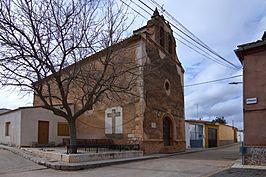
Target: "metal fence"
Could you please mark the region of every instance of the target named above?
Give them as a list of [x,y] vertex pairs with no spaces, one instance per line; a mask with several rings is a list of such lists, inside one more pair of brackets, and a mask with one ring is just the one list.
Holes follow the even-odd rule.
[[77,153],[86,152],[94,152],[98,153],[98,152],[115,151],[129,151],[136,150],[136,151],[140,150],[140,148],[139,144],[122,145],[116,144],[105,144],[107,145],[101,144],[100,145],[94,144],[86,144],[84,145],[67,145],[67,154],[69,154],[71,152],[79,152]]

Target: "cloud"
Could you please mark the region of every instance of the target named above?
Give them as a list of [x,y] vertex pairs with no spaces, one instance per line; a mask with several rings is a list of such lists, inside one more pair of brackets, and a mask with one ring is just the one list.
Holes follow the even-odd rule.
[[[182,23],[191,31],[203,41],[220,54],[234,64],[241,65],[234,52],[238,45],[258,40],[266,29],[266,0],[243,0],[239,1],[225,0],[220,1],[206,0],[188,0],[184,1],[168,0],[167,1],[159,0],[157,2],[164,5],[163,7]],[[190,87],[185,87],[185,100],[186,118],[197,118],[197,104],[198,106],[198,116],[208,120],[217,116],[225,116],[226,120],[230,123],[234,122],[237,127],[242,128],[242,85],[227,85],[231,81],[241,81],[241,78],[236,78],[231,80],[227,80],[220,82]],[[178,49],[178,56],[185,69],[185,85],[223,78],[243,73],[240,71],[236,71],[218,64],[208,59],[189,49],[177,41]],[[0,107],[14,108],[20,106],[24,106],[32,102],[32,97],[25,97],[22,99],[16,94],[5,91],[1,91],[0,98]],[[134,24],[134,29],[138,28],[146,24],[146,19],[137,19]],[[155,7],[147,0],[148,5],[152,8]],[[133,7],[141,12],[141,10],[136,6]],[[144,12],[142,14],[149,18]]]
[[[173,0],[167,1],[159,0],[157,3],[164,4],[164,8],[181,22],[198,37],[214,50],[231,62],[239,66],[241,65],[234,52],[238,45],[258,40],[266,29],[266,0],[248,0],[236,1],[228,0],[218,1],[206,0],[198,1],[194,0],[178,1]],[[185,87],[185,102],[186,118],[197,118],[197,115],[207,120],[213,119],[217,116],[224,116],[228,122],[235,125],[240,128],[243,128],[242,97],[242,85],[229,85],[228,82],[237,81],[241,81],[242,78],[237,78],[229,80],[191,87]],[[215,63],[211,60],[207,59],[179,43],[178,54],[181,61],[185,69],[185,85],[193,84],[227,77],[242,74],[242,71],[236,71]]]
[[33,99],[33,95],[32,93],[20,92],[18,90],[11,87],[6,87],[0,91],[0,108],[4,108],[13,109],[20,107],[28,106],[32,106]]

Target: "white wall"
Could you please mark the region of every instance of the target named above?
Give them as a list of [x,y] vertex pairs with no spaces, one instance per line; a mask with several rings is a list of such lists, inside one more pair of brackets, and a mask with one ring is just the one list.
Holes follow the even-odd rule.
[[237,131],[237,142],[243,142],[244,140],[244,136],[243,132],[241,132]]
[[[20,142],[21,128],[20,124],[21,122],[21,111],[19,110],[14,110],[16,111],[11,111],[7,113],[0,115],[0,143],[5,144],[12,146],[20,146],[21,140]],[[5,136],[6,126],[6,122],[10,122],[9,133],[10,136]]]
[[[191,135],[190,133],[193,129],[194,131],[195,126],[194,128],[195,123],[189,124],[191,123],[185,122],[185,129],[186,145],[186,149],[190,149],[191,148],[190,143],[190,137]],[[196,124],[197,125],[202,125],[203,127],[203,149],[205,146],[205,125],[200,123]]]
[[190,149],[190,131],[189,126],[190,124],[186,122],[185,123],[185,131],[186,145],[186,149]]
[[65,122],[67,121],[63,118],[58,116],[55,116],[52,112],[42,108],[26,108],[28,109],[23,109],[21,110],[22,114],[21,135],[22,133],[21,140],[21,146],[28,146],[32,145],[33,142],[38,142],[38,121],[49,121],[49,142],[55,142],[56,145],[61,144],[63,138],[69,138],[65,136],[57,136],[58,121],[59,122]]

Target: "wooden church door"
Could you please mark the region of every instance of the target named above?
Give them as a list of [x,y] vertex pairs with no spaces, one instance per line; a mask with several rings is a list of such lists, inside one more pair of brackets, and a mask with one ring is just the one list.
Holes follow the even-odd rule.
[[169,118],[167,116],[165,119],[164,117],[163,124],[163,136],[164,146],[170,146],[171,144],[171,122]]

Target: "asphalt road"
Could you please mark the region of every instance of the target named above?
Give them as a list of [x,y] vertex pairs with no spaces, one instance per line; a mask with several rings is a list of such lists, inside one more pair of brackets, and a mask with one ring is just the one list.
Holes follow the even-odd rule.
[[148,177],[157,177],[193,177],[210,176],[222,171],[231,166],[234,161],[239,157],[239,145],[229,147],[194,153],[173,156],[165,158],[155,159],[129,163],[109,166],[100,168],[77,171],[60,171],[46,168],[46,167],[38,165],[32,162],[5,150],[0,150],[0,177],[19,177],[23,176],[32,177],[38,176],[39,177],[79,177],[83,176],[90,177]]

